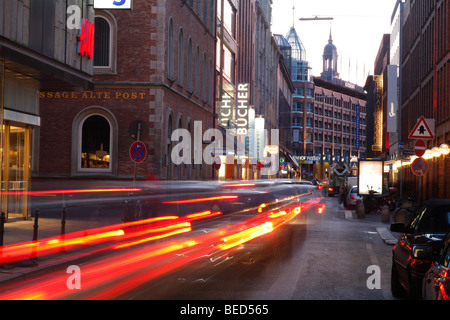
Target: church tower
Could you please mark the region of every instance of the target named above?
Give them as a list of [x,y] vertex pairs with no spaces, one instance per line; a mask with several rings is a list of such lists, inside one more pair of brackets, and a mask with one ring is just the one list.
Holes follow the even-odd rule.
[[337,72],[338,56],[336,47],[333,43],[331,31],[330,27],[330,34],[329,38],[328,43],[324,48],[323,59],[323,71],[321,74],[321,78],[325,80],[333,82],[335,79],[339,79],[339,73]]

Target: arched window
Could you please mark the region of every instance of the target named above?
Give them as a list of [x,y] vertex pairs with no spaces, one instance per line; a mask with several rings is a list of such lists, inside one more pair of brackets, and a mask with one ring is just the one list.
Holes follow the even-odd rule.
[[212,59],[210,57],[209,61],[208,76],[209,74],[208,89],[208,103],[211,105],[213,105],[213,87],[214,72]]
[[95,23],[94,48],[94,53],[93,64],[95,73],[112,73],[116,72],[116,41],[117,37],[116,35],[117,25],[113,16],[106,12],[96,12]]
[[113,115],[106,108],[100,107],[88,107],[80,112],[74,119],[72,127],[72,174],[98,173],[117,174],[118,126],[117,121]]
[[168,112],[167,126],[166,137],[166,156],[165,160],[166,166],[166,179],[170,181],[173,177],[173,163],[171,160],[171,155],[173,147],[173,145],[171,139],[172,134],[173,130],[173,120],[172,115],[170,109]]
[[173,80],[174,78],[174,38],[173,27],[173,23],[172,19],[170,19],[168,33],[168,53],[167,58],[168,56],[167,66],[168,64],[167,74],[168,78]]
[[207,100],[207,81],[208,83],[207,74],[207,67],[206,54],[204,51],[203,55],[202,68],[202,100],[206,102]]
[[91,115],[82,122],[81,135],[81,158],[80,169],[106,169],[110,170],[110,155],[112,138],[111,131],[111,127],[107,119],[100,115]]
[[203,7],[203,21],[206,27],[208,24],[208,4],[206,0],[204,0]]
[[193,82],[193,58],[192,45],[192,41],[190,37],[188,41],[187,62],[187,90],[190,92],[192,92],[193,85],[192,80]]
[[199,47],[198,44],[196,48],[195,65],[195,73],[194,71],[195,79],[195,95],[198,97],[200,94],[200,56]]
[[177,64],[178,72],[177,76],[178,80],[178,84],[181,86],[183,85],[184,73],[184,46],[183,31],[180,27],[178,39],[178,55]]
[[105,18],[101,17],[95,17],[95,26],[94,49],[94,67],[108,67],[110,64],[110,40],[111,42],[110,35],[110,26],[108,22]]
[[212,33],[214,29],[214,25],[215,9],[215,0],[210,0],[209,15],[210,15],[209,22],[210,25],[209,28]]

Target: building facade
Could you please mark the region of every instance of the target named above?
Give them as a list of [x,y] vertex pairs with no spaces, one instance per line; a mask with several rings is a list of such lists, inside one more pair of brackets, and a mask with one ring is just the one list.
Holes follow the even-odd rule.
[[[134,0],[132,10],[95,10],[94,79],[95,89],[68,94],[64,92],[52,93],[41,93],[42,126],[39,165],[36,175],[41,179],[51,178],[142,179],[209,179],[212,175],[212,168],[193,156],[203,151],[203,133],[214,126],[214,77],[216,14],[215,1],[202,0],[192,1]],[[137,139],[146,146],[147,154],[143,162],[131,157],[131,147]],[[57,160],[53,160],[51,145],[57,145],[61,152]],[[188,134],[180,148],[182,134]]]
[[327,178],[330,171],[330,166],[334,163],[343,163],[355,174],[353,165],[356,159],[362,159],[366,158],[367,143],[367,131],[366,127],[367,123],[366,119],[367,115],[366,105],[367,101],[367,94],[361,90],[357,90],[355,86],[349,83],[346,87],[334,82],[329,82],[321,78],[315,76],[314,81],[315,86],[314,125],[312,147],[314,151],[311,155],[315,156],[312,160],[314,164],[312,172],[316,178]]
[[428,151],[424,156],[429,165],[429,170],[421,179],[412,173],[409,164],[402,167],[402,187],[404,197],[413,196],[418,199],[437,198],[450,198],[450,161],[447,151],[450,140],[450,94],[448,89],[450,81],[450,48],[449,35],[450,27],[448,20],[450,13],[450,1],[446,0],[426,1],[419,1],[407,0],[404,5],[403,27],[401,66],[400,70],[402,79],[400,108],[401,120],[400,139],[408,150],[414,150],[415,139],[409,139],[409,135],[418,120],[422,116],[430,122],[434,122],[435,128],[434,138],[425,140]]
[[294,27],[292,27],[285,38],[285,42],[279,39],[281,51],[291,67],[290,72],[294,88],[293,104],[290,116],[290,132],[287,136],[286,146],[291,146],[295,165],[299,176],[304,179],[327,179],[331,166],[335,163],[345,163],[350,168],[352,160],[366,157],[366,94],[362,88],[338,78],[339,74],[337,68],[337,50],[332,42],[331,33],[328,43],[324,49],[324,68],[322,75],[326,78],[309,76],[308,62],[306,60],[306,51]]
[[[0,173],[2,184],[1,211],[5,212],[7,219],[27,219],[29,215],[28,197],[24,191],[30,191],[32,178],[38,170],[39,163],[38,158],[42,152],[38,134],[46,124],[44,120],[39,99],[39,92],[46,94],[61,89],[71,94],[75,90],[87,90],[93,88],[92,77],[92,61],[89,56],[89,39],[79,40],[80,24],[70,28],[66,25],[68,17],[66,3],[72,5],[79,9],[79,19],[91,24],[94,19],[94,11],[85,1],[77,0],[70,1],[22,0],[11,0],[0,2],[0,122],[1,164]],[[58,155],[54,153],[49,160],[50,164],[57,162]],[[56,151],[56,145],[52,142],[49,147]],[[55,136],[62,132],[56,131]]]

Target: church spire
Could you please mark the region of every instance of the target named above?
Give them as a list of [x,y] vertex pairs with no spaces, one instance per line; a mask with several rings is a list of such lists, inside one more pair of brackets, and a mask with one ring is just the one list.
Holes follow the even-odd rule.
[[339,78],[339,74],[337,68],[338,63],[338,59],[337,48],[333,43],[331,25],[330,26],[330,31],[328,43],[325,47],[323,55],[323,71],[320,77],[328,81],[333,81]]
[[328,43],[332,44],[333,43],[332,36],[331,23],[330,26],[330,31]]

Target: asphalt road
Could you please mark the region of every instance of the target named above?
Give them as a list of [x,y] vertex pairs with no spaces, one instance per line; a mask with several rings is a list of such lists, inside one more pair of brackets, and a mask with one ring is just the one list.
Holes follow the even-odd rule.
[[[356,215],[339,205],[336,198],[324,197],[321,201],[327,206],[322,214],[317,213],[317,207],[298,216],[294,222],[292,242],[283,242],[282,249],[265,252],[270,259],[260,260],[256,259],[256,263],[220,263],[211,268],[209,261],[204,268],[198,268],[191,263],[186,264],[180,269],[155,277],[149,282],[135,281],[129,286],[115,286],[121,293],[111,292],[102,279],[114,284],[116,275],[122,277],[133,271],[121,263],[113,251],[96,256],[93,261],[80,264],[81,290],[68,290],[67,283],[68,275],[63,263],[61,269],[50,269],[46,278],[27,278],[18,285],[13,284],[2,293],[19,293],[20,298],[31,296],[41,299],[86,299],[99,289],[101,294],[95,299],[103,299],[146,300],[212,300],[221,301],[244,300],[250,301],[277,300],[289,301],[296,300],[393,300],[390,290],[390,277],[392,250],[393,246],[386,239],[386,234],[391,235],[388,223],[381,223],[381,216],[369,215],[364,219],[356,219]],[[136,263],[148,255],[145,246],[138,250],[140,256],[119,255],[129,263]],[[90,275],[99,270],[103,270],[105,278],[97,279]],[[172,256],[179,261],[183,256]],[[267,235],[279,234],[279,230]],[[39,295],[41,289],[47,295]],[[201,261],[208,258],[207,254]]]
[[323,213],[309,212],[296,221],[291,255],[277,256],[264,264],[250,265],[237,264],[209,278],[194,279],[185,279],[184,275],[167,279],[158,286],[145,287],[145,285],[123,298],[132,299],[245,300],[394,300],[390,292],[390,280],[392,245],[387,244],[380,235],[379,230],[387,231],[390,225],[381,222],[381,217],[370,216],[365,219],[358,219],[338,203],[336,198],[323,198],[326,208]]

